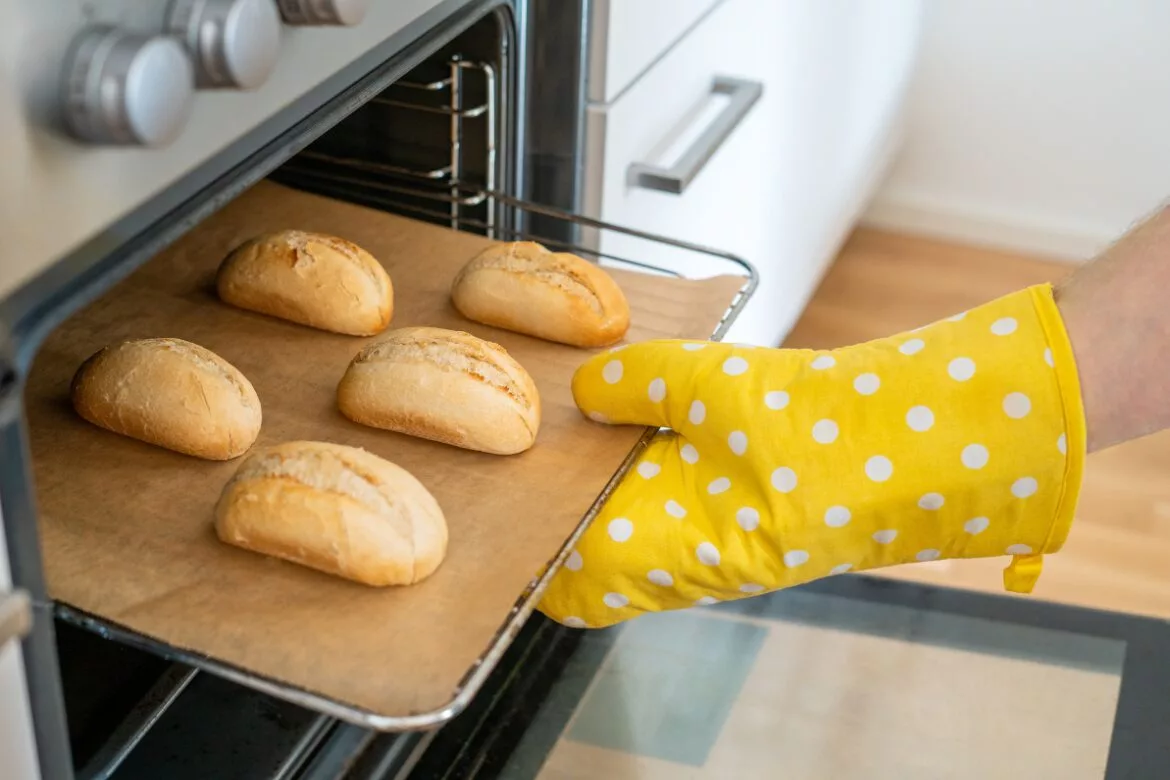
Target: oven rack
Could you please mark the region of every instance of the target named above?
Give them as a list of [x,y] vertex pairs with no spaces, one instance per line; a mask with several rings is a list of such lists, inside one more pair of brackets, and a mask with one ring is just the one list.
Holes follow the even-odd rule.
[[[300,751],[307,753],[324,745],[338,751],[348,744],[355,753],[366,749],[378,732],[432,732],[460,714],[476,696],[534,610],[544,592],[600,509],[658,430],[647,429],[541,575],[533,579],[516,600],[490,644],[459,683],[447,705],[431,712],[397,718],[381,715],[144,636],[108,620],[62,604],[54,606],[57,618],[121,643],[152,652],[175,663],[148,692],[78,776],[87,780],[103,780],[110,776],[191,685],[200,670],[319,714]],[[624,227],[515,198],[504,193],[454,183],[447,193],[399,184],[398,177],[371,176],[376,169],[365,167],[366,179],[343,173],[329,173],[319,158],[295,158],[271,176],[273,180],[322,195],[409,216],[422,217],[481,234],[491,226],[488,222],[444,209],[453,201],[491,200],[510,215],[506,223],[494,225],[499,239],[539,241],[545,245],[646,273],[683,277],[679,271],[540,236],[508,225],[522,225],[532,216],[594,230],[600,235],[611,232],[677,251],[682,256],[700,256],[712,261],[712,276],[728,275],[741,277],[744,281],[709,338],[717,342],[724,337],[756,289],[759,275],[751,262],[721,250]],[[438,203],[434,210],[412,204],[413,199]]]
[[[443,77],[421,81],[401,80],[389,86],[384,94],[369,100],[370,104],[389,107],[397,111],[417,112],[448,117],[448,144],[445,149],[446,163],[435,167],[415,167],[339,156],[309,148],[298,157],[331,167],[356,169],[409,182],[421,193],[445,194],[447,207],[445,219],[448,226],[457,229],[462,225],[465,208],[485,204],[483,232],[490,238],[495,237],[496,213],[496,191],[498,187],[498,126],[501,85],[495,67],[488,63],[470,61],[457,54],[445,61],[446,73]],[[469,120],[481,120],[484,137],[484,156],[479,166],[485,173],[479,190],[463,195],[467,165],[464,136]],[[469,78],[478,78],[483,98],[468,105],[468,91],[476,85],[467,83]]]

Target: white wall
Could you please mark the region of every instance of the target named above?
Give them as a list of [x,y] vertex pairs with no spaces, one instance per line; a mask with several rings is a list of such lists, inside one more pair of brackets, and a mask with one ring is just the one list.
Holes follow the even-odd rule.
[[931,0],[927,4],[919,66],[910,90],[905,147],[864,220],[879,226],[1072,258],[1086,258],[1170,195],[1170,3],[1165,0]]

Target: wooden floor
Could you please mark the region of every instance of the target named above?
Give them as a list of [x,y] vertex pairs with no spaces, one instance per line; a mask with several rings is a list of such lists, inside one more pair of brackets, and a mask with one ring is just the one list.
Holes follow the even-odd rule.
[[[1028,257],[861,229],[853,235],[786,344],[793,347],[829,348],[894,334],[958,312],[1031,284],[1056,280],[1071,270],[1069,266]],[[1161,434],[1090,457],[1078,516],[1063,552],[1046,558],[1044,571],[1032,597],[1105,609],[1170,618],[1170,434]],[[888,576],[955,587],[1002,592],[1001,572],[1006,559],[926,563],[886,570]]]

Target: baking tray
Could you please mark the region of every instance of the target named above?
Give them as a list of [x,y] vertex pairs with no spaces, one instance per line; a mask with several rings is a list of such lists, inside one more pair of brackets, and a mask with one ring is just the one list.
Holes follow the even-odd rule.
[[[449,284],[460,267],[491,240],[262,181],[54,332],[39,352],[28,382],[26,400],[49,592],[62,619],[351,723],[389,732],[435,728],[461,711],[474,696],[539,600],[543,590],[653,431],[592,424],[575,411],[568,386],[573,370],[590,353],[470,323],[449,304]],[[376,590],[221,544],[214,538],[210,512],[223,484],[239,465],[198,461],[98,429],[79,420],[68,405],[68,383],[78,364],[99,347],[119,339],[162,335],[190,339],[218,352],[250,377],[262,400],[265,422],[257,447],[298,437],[360,445],[411,470],[431,489],[447,513],[452,539],[447,559],[435,576],[412,588]],[[395,327],[423,324],[463,329],[503,344],[535,377],[546,411],[537,445],[526,454],[503,459],[350,424],[336,411],[334,388],[351,356],[368,340],[330,334],[222,305],[211,284],[218,261],[234,245],[258,232],[287,227],[336,233],[365,246],[386,265],[395,283]],[[611,269],[632,304],[631,339],[722,336],[755,287],[751,266],[729,254],[663,239],[678,251],[704,254],[729,271],[697,281]],[[508,205],[653,240],[650,236],[506,199]]]

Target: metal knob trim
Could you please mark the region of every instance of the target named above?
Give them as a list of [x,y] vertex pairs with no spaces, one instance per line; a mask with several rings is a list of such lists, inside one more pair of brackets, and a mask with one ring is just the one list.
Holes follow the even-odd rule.
[[92,144],[162,146],[177,137],[190,115],[194,93],[193,65],[182,45],[171,37],[143,35],[108,27],[91,27],[81,32],[73,41],[64,67],[63,110],[67,130],[79,140]]
[[278,0],[281,14],[288,25],[332,25],[351,26],[359,24],[364,18],[371,0]]
[[196,88],[236,88],[248,90],[258,88],[269,78],[279,58],[281,31],[281,19],[272,0],[173,0],[167,12],[166,29],[183,42],[195,64]]

